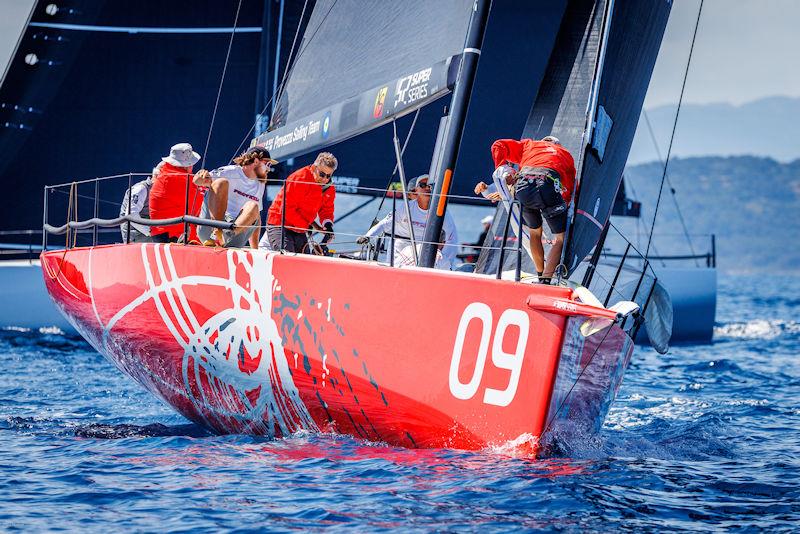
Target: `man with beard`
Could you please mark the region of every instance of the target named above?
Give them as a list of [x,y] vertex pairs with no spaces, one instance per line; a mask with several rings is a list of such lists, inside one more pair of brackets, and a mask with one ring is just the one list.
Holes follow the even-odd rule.
[[198,235],[204,245],[242,248],[248,243],[253,248],[257,248],[260,234],[261,213],[268,174],[273,164],[277,163],[263,147],[252,147],[233,160],[233,165],[224,166],[210,172],[203,170],[197,173],[197,182],[201,185],[208,187],[199,216],[203,218],[235,223],[235,230],[221,230],[206,226],[198,226]]

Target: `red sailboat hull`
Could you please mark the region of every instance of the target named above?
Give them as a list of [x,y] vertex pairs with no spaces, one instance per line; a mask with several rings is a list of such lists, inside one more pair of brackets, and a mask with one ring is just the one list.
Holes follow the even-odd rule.
[[251,433],[280,437],[297,431],[332,431],[406,447],[444,447],[476,449],[513,442],[525,443],[535,453],[543,435],[567,421],[598,429],[621,381],[634,344],[616,324],[586,339],[578,331],[585,319],[572,304],[570,289],[497,280],[485,276],[420,269],[398,269],[357,261],[266,252],[150,244],[130,244],[42,253],[42,265],[46,286],[57,306],[82,335],[115,365],[188,418],[219,433]]

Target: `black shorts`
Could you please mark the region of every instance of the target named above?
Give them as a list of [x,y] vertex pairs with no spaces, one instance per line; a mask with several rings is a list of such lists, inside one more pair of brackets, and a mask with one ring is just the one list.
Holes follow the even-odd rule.
[[553,180],[545,175],[529,175],[520,177],[516,183],[515,192],[516,199],[521,203],[523,224],[533,229],[541,228],[543,218],[547,220],[549,228],[553,234],[565,233],[567,221],[567,206],[560,194],[556,191]]

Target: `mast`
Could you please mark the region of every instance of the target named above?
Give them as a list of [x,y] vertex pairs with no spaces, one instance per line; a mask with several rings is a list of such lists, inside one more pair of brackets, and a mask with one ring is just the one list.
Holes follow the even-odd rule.
[[447,126],[442,154],[441,175],[435,176],[435,189],[432,194],[419,262],[419,266],[434,267],[437,247],[446,211],[448,195],[465,123],[471,93],[476,75],[478,62],[489,15],[491,0],[475,0],[474,10],[463,53],[460,78],[456,86],[451,102],[451,110]]

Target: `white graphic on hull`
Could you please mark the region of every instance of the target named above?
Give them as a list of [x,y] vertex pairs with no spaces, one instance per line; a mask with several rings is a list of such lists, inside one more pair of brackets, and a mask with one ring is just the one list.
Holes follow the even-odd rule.
[[[278,327],[272,317],[272,290],[279,287],[272,273],[273,254],[235,250],[227,250],[228,277],[200,276],[178,276],[172,257],[169,245],[156,245],[152,248],[155,258],[155,267],[148,258],[146,245],[141,248],[148,289],[114,316],[104,328],[104,347],[109,350],[113,327],[131,311],[151,299],[163,322],[183,350],[181,369],[184,391],[179,392],[191,401],[208,426],[220,430],[271,435],[286,435],[299,430],[318,430],[317,426],[300,397],[286,360]],[[221,310],[201,325],[189,304],[184,289],[195,286],[213,286],[225,288],[230,294],[232,306]],[[245,269],[248,282],[242,285],[237,281],[237,269]]]

